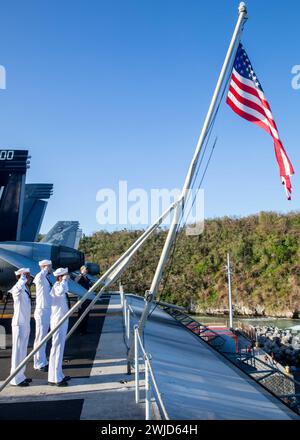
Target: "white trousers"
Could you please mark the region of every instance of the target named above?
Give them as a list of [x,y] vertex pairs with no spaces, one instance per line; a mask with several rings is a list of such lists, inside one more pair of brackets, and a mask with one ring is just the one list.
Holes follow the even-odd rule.
[[[52,337],[52,345],[49,359],[48,380],[49,382],[58,383],[62,381],[65,376],[64,375],[62,370],[62,366],[66,335],[68,328],[68,320],[66,320],[61,326],[54,334]],[[51,328],[54,328],[57,322],[51,322]]]
[[[49,332],[50,324],[51,308],[46,308],[44,309],[36,309],[34,314],[35,322],[35,334],[34,349]],[[44,367],[48,365],[46,354],[46,344],[44,344],[38,352],[34,356],[34,369],[39,369]]]
[[[30,325],[12,325],[12,347],[11,370],[11,375],[13,372],[24,359],[27,355],[28,342],[29,338],[30,330]],[[10,385],[18,385],[26,379],[25,372],[26,366],[24,366],[18,374],[11,380]]]

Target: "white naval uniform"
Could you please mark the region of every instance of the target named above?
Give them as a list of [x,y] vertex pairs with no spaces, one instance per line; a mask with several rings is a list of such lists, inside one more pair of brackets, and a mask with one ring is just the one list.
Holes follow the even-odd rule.
[[[14,303],[14,312],[12,320],[12,347],[11,370],[11,374],[24,359],[27,355],[27,350],[30,331],[31,303],[29,290],[26,285],[27,281],[26,275],[22,275],[13,288],[9,291],[12,295]],[[26,367],[24,366],[20,372],[11,380],[10,385],[18,385],[26,379],[25,372]]]
[[[62,369],[62,365],[66,334],[68,329],[68,318],[55,333],[52,338],[52,345],[49,360],[48,381],[54,383],[58,383],[62,381],[65,376],[64,375]],[[51,290],[52,301],[50,326],[51,330],[54,328],[61,319],[69,310],[67,299],[68,286],[68,282],[65,277],[61,282],[56,282],[53,286]]]
[[[45,268],[39,272],[34,279],[33,283],[36,285],[36,306],[34,315],[35,321],[35,334],[34,349],[49,332],[51,311],[52,298],[50,294],[51,288],[52,287],[47,277],[48,272],[48,268]],[[44,344],[38,352],[34,356],[34,369],[39,369],[44,367],[48,365],[46,354],[46,344]]]

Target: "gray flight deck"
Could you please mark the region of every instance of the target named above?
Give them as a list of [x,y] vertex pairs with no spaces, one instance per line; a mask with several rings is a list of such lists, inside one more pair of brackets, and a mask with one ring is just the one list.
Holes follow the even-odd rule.
[[[161,309],[155,308],[146,325],[144,338],[145,348],[152,356],[152,365],[160,391],[170,419],[298,419],[299,417],[261,387],[181,325]],[[72,344],[79,349],[78,357],[72,352],[73,360],[64,365],[65,373],[74,376],[67,388],[55,388],[47,385],[47,375],[34,377],[30,388],[21,388],[8,386],[0,394],[0,419],[83,419],[87,420],[116,419],[141,419],[145,418],[144,393],[140,405],[136,404],[134,398],[134,375],[127,375],[123,319],[119,295],[110,295],[109,304],[99,303],[91,317],[90,328],[100,336],[99,341],[95,338],[95,349],[88,352],[88,358],[84,363],[81,358],[85,350],[78,348],[85,343],[80,341],[81,336],[74,334]],[[137,321],[144,305],[144,300],[131,294],[126,296],[136,314],[131,323]],[[153,405],[153,418],[159,418],[157,407]],[[5,365],[5,353],[0,363]],[[81,376],[77,371],[81,369],[85,371]]]

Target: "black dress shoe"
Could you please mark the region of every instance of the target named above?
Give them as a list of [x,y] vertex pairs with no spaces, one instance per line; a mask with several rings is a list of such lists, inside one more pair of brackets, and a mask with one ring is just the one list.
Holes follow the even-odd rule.
[[25,379],[24,381],[16,385],[12,385],[14,386],[23,387],[28,387],[29,385],[29,384]]
[[31,378],[27,378],[26,377],[25,382],[30,383],[32,382],[32,379]]
[[65,376],[62,381],[63,382],[67,382],[72,379],[71,378],[70,376]]
[[69,385],[68,384],[67,381],[62,380],[62,381],[57,383],[49,382],[48,381],[48,385],[53,386],[61,387],[65,387]]
[[55,384],[57,387],[64,387],[68,386],[68,382],[63,380],[62,381]]
[[38,369],[37,370],[37,371],[44,372],[48,372],[48,365],[43,367],[42,367]]

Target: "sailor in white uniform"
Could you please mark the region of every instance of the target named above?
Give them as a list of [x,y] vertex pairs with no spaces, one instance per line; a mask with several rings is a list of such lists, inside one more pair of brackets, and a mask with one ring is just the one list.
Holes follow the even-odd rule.
[[[64,376],[62,369],[63,356],[65,344],[65,340],[68,328],[68,318],[54,334],[52,338],[52,345],[49,359],[48,382],[49,385],[64,386],[68,385],[69,376]],[[53,273],[56,278],[56,281],[51,290],[52,301],[50,325],[51,330],[56,326],[61,319],[69,310],[68,301],[68,268],[59,268]]]
[[[11,375],[14,371],[27,355],[28,342],[30,331],[31,303],[31,299],[29,287],[32,282],[32,278],[30,274],[30,269],[26,268],[22,268],[15,272],[18,279],[17,283],[12,288],[9,292],[12,294],[14,305],[14,312],[12,320],[12,347],[11,370]],[[21,371],[11,380],[10,384],[16,386],[27,386],[33,381],[29,378],[26,378],[25,373],[25,367],[23,367]]]
[[[52,298],[50,294],[52,286],[49,276],[52,271],[52,264],[51,260],[43,260],[39,262],[39,264],[41,270],[35,277],[33,282],[36,287],[36,306],[34,314],[35,322],[35,334],[34,349],[49,332]],[[38,352],[34,356],[34,369],[43,371],[47,371],[47,367],[48,363],[46,355],[46,344],[44,344]]]

